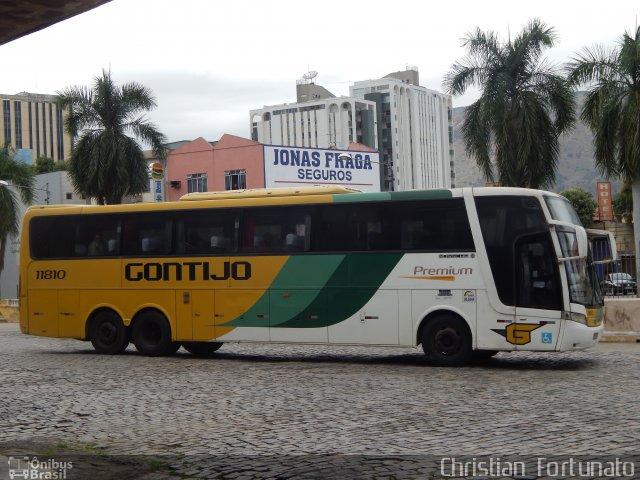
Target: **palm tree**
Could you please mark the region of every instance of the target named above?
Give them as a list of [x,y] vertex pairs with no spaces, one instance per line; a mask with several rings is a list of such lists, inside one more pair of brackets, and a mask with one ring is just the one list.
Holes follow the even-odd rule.
[[64,127],[75,138],[70,160],[69,171],[75,190],[82,195],[96,198],[99,204],[112,204],[121,203],[123,196],[143,193],[148,185],[148,168],[143,156],[142,149],[136,138],[151,146],[154,156],[162,158],[166,157],[165,136],[141,114],[157,106],[150,89],[133,82],[128,83],[119,88],[111,78],[111,73],[103,70],[101,77],[95,77],[92,88],[73,86],[58,92],[60,106],[69,110]]
[[472,85],[481,89],[481,97],[467,108],[461,129],[467,154],[475,159],[486,180],[492,182],[497,179],[500,185],[539,188],[554,185],[559,153],[558,137],[575,123],[575,102],[573,93],[562,75],[556,72],[556,68],[541,58],[543,49],[551,47],[556,43],[555,31],[537,19],[531,21],[515,39],[500,42],[495,32],[484,32],[477,28],[463,40],[468,55],[459,62],[455,62],[443,82],[445,90],[452,95],[461,95]]
[[[619,40],[617,47],[607,49],[601,46],[583,49],[567,66],[568,78],[573,85],[590,85],[581,117],[593,132],[594,158],[596,166],[605,177],[621,177],[632,184],[634,234],[636,241],[640,240],[640,27],[636,27],[635,36],[626,31]],[[640,274],[640,251],[636,250],[636,275]]]
[[[31,204],[35,198],[34,184],[35,172],[33,168],[14,159],[14,150],[8,145],[0,147],[0,178],[3,182],[0,186],[0,273],[4,267],[4,260],[7,240],[10,235],[17,235],[19,231],[20,213],[20,205],[17,196],[14,192],[15,188],[24,204]],[[9,183],[12,187],[8,188]]]

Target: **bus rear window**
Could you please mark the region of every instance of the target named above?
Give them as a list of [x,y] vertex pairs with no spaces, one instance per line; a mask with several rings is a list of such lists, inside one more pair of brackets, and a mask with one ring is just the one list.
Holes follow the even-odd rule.
[[30,239],[31,257],[35,259],[72,258],[91,256],[99,257],[120,255],[120,221],[114,215],[90,216],[71,215],[73,216],[64,216],[34,217],[30,223]]
[[35,259],[62,258],[68,258],[76,256],[74,249],[74,241],[77,219],[75,216],[51,216],[49,217],[36,217],[30,220],[30,245],[31,257]]

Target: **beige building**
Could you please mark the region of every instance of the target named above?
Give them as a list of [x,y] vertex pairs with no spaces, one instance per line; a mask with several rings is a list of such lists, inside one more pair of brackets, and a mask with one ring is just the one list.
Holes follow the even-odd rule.
[[57,106],[55,95],[36,94],[24,92],[15,95],[0,94],[0,146],[9,143],[16,151],[18,159],[30,164],[34,162],[38,157],[43,156],[59,161],[69,158],[71,150],[72,138],[64,129],[64,120],[67,114]]

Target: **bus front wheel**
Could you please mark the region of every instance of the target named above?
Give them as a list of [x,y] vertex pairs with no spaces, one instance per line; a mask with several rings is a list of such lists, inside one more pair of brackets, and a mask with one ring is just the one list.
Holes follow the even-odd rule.
[[111,355],[120,354],[126,349],[129,343],[129,334],[121,319],[115,312],[104,310],[95,314],[91,320],[89,331],[89,336],[92,344],[97,353]]
[[458,366],[466,364],[471,360],[472,354],[472,344],[470,331],[465,321],[458,317],[450,315],[441,315],[430,320],[424,328],[421,341],[423,350],[428,359],[432,364],[442,366]]
[[156,311],[147,311],[140,314],[138,318],[134,321],[132,328],[132,340],[137,349],[141,354],[149,356],[157,356],[170,355],[176,352],[181,344],[172,341],[170,325],[164,315]]
[[206,356],[212,354],[220,348],[224,344],[221,342],[183,342],[182,345],[187,351],[193,355],[200,356]]

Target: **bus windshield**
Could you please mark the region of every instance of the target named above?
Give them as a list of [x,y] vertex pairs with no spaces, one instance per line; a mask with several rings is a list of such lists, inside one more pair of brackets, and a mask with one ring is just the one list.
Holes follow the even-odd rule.
[[[589,306],[602,305],[603,299],[596,272],[593,263],[593,257],[590,248],[587,259],[572,260],[564,262],[569,285],[570,301],[572,302]],[[583,225],[570,202],[561,197],[545,196],[545,200],[553,219],[570,223],[579,226]],[[559,231],[559,237],[561,241],[561,248],[563,237]],[[572,255],[567,252],[562,252],[567,255]]]
[[566,199],[559,197],[545,196],[546,203],[554,220],[562,221],[574,224],[579,226],[583,226],[578,215],[577,214],[570,203]]
[[587,262],[584,258],[577,260],[570,260],[565,262],[565,267],[569,286],[570,302],[590,306],[602,305],[603,299],[601,291],[594,266],[591,262]]

